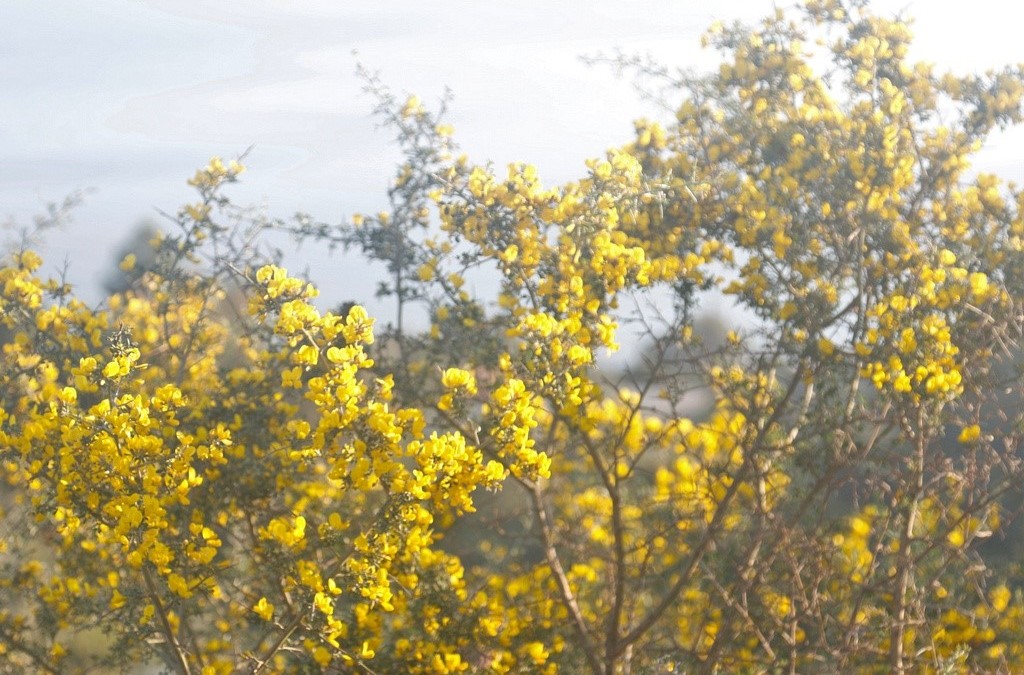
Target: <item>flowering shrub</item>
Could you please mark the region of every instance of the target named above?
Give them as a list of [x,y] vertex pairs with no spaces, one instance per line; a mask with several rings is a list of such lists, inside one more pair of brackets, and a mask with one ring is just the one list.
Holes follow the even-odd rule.
[[[1014,671],[1024,669],[1024,611],[1017,568],[989,541],[1009,531],[1023,472],[1020,340],[1024,291],[1024,194],[991,175],[968,175],[969,159],[993,129],[1020,122],[1024,75],[1019,68],[959,78],[907,60],[910,30],[855,1],[812,0],[791,19],[779,12],[755,28],[714,26],[706,40],[724,55],[720,71],[671,81],[682,102],[671,127],[641,120],[633,142],[587,164],[586,176],[568,185],[544,186],[533,167],[515,164],[501,176],[458,155],[440,116],[369,81],[406,152],[385,213],[338,227],[315,222],[269,223],[327,244],[357,248],[388,271],[380,292],[397,304],[395,323],[381,328],[357,305],[326,312],[315,305],[317,289],[260,251],[260,223],[234,217],[224,191],[244,168],[215,159],[192,179],[200,199],[178,212],[175,231],[154,241],[153,264],[98,309],[84,304],[63,283],[42,277],[37,254],[19,250],[0,269],[0,313],[6,333],[0,365],[0,465],[5,483],[0,561],[0,670],[66,673],[154,665],[182,673],[277,672],[523,672]],[[747,319],[719,346],[702,342],[693,329],[696,305],[707,289],[727,294]],[[627,331],[643,334],[643,355],[622,372],[602,363]],[[419,306],[431,317],[428,331],[410,331],[405,314]],[[494,296],[469,292],[472,275],[497,278]]]

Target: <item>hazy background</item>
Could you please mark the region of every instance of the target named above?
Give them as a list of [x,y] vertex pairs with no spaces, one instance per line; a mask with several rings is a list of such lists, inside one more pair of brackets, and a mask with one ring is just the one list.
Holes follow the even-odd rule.
[[[34,215],[78,189],[90,191],[67,227],[49,238],[45,252],[51,273],[70,260],[70,278],[88,299],[98,300],[101,277],[114,265],[113,254],[143,218],[158,219],[156,208],[171,212],[193,197],[184,181],[213,154],[231,158],[253,145],[242,182],[227,193],[238,204],[264,205],[272,215],[287,216],[300,209],[330,223],[380,208],[397,155],[387,129],[378,129],[370,113],[373,102],[354,73],[357,58],[399,93],[417,93],[430,105],[450,86],[455,96],[451,117],[458,142],[474,161],[536,163],[546,183],[569,180],[581,174],[584,160],[630,139],[633,118],[660,114],[608,68],[585,66],[578,57],[616,49],[649,54],[669,65],[701,68],[718,64],[715,53],[699,50],[699,36],[713,19],[755,20],[775,7],[765,0],[624,0],[481,2],[470,0],[349,2],[337,0],[0,0],[0,222],[27,225]],[[876,9],[915,16],[916,56],[959,71],[975,71],[1024,59],[1019,33],[1024,10],[1004,0],[885,2],[875,2]],[[348,298],[370,301],[375,272],[350,257],[331,257],[308,247],[286,259],[291,268],[309,268],[329,303]],[[1001,135],[983,151],[979,167],[1024,183],[1024,132]]]

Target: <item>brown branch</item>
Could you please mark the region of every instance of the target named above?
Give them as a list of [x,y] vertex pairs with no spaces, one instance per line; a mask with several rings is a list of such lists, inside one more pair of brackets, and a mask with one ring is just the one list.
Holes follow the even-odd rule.
[[547,515],[542,491],[539,482],[533,482],[530,491],[534,513],[540,528],[546,561],[557,583],[562,600],[571,615],[574,628],[580,638],[591,671],[596,675],[601,675],[605,670],[598,658],[592,636],[581,611],[559,557],[555,542],[554,532]]
[[142,575],[150,598],[154,604],[169,645],[176,660],[179,671],[183,675],[191,675],[191,668],[188,661],[187,655],[184,651],[173,630],[167,610],[159,596],[148,569],[144,566],[142,570]]
[[614,543],[613,588],[613,601],[611,611],[608,616],[605,643],[605,669],[606,675],[613,675],[619,640],[619,633],[625,596],[625,579],[627,566],[624,542],[625,534],[622,516],[621,494],[619,488],[617,479],[613,479],[616,488],[609,492],[612,509],[612,529]]
[[299,627],[305,616],[299,612],[294,619],[283,629],[279,638],[267,651],[263,656],[256,658],[256,663],[250,671],[250,675],[255,675],[260,672],[269,664],[271,659],[280,651],[291,636]]
[[679,576],[662,598],[634,628],[618,642],[616,656],[622,653],[625,648],[640,639],[661,617],[676,600],[692,577],[693,573],[713,543],[730,504],[746,478],[752,466],[751,458],[759,452],[765,442],[769,431],[781,417],[802,380],[806,365],[802,360],[793,374],[786,391],[780,399],[773,412],[757,429],[758,433],[749,449],[744,455],[743,463],[716,509],[711,521]]
[[907,598],[910,576],[914,561],[910,550],[920,502],[924,495],[924,470],[926,442],[924,408],[920,407],[918,411],[917,427],[915,435],[914,480],[914,493],[910,502],[900,541],[900,559],[898,564],[897,585],[894,597],[894,622],[890,639],[890,666],[893,673],[900,675],[905,672],[904,653],[903,643],[907,624]]

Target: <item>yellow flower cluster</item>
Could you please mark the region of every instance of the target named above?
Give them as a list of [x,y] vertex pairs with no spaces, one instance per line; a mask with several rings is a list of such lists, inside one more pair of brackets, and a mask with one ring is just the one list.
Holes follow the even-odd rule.
[[891,388],[894,392],[911,395],[917,400],[923,396],[944,398],[961,392],[961,367],[958,361],[959,346],[954,343],[949,322],[966,313],[986,307],[999,298],[1000,292],[983,272],[972,272],[958,265],[956,256],[946,248],[938,253],[936,266],[922,264],[918,278],[909,289],[902,289],[887,296],[868,311],[871,322],[864,339],[855,345],[857,353],[869,360],[861,372],[879,389]]
[[[1024,442],[1019,406],[1020,295],[1024,294],[1024,194],[989,175],[967,176],[968,159],[993,128],[1021,121],[1024,72],[1012,69],[979,77],[941,76],[908,60],[910,35],[903,22],[876,17],[861,0],[809,0],[794,19],[780,11],[755,27],[715,25],[704,40],[725,55],[718,71],[677,81],[684,95],[672,124],[638,121],[633,142],[584,163],[579,181],[545,187],[533,166],[515,163],[500,173],[452,156],[451,129],[415,96],[402,102],[366,76],[407,155],[389,192],[392,210],[335,229],[301,219],[290,233],[360,250],[389,271],[381,293],[396,301],[397,322],[377,325],[362,306],[323,311],[315,285],[260,257],[252,235],[220,192],[244,167],[215,158],[190,181],[201,197],[174,218],[179,231],[156,239],[152,265],[125,258],[126,287],[94,310],[59,282],[39,278],[40,256],[23,250],[0,265],[0,471],[5,531],[30,534],[0,539],[0,670],[66,672],[95,656],[97,668],[158,661],[175,672],[388,672],[437,673],[791,671],[1016,671],[1024,669],[1024,607],[1014,575],[978,544],[1004,526],[999,514],[1024,477],[1016,451]],[[695,318],[704,290],[726,295],[746,322],[717,341]],[[100,621],[112,637],[87,651],[75,639]],[[422,304],[434,324],[421,335],[409,332],[411,307]],[[497,277],[494,295],[474,291],[481,272]],[[640,334],[613,363],[623,330]]]
[[[247,303],[255,321],[238,325],[237,347],[228,347],[227,294],[181,277],[145,277],[139,289],[111,299],[109,313],[92,311],[76,300],[53,305],[44,299],[60,287],[32,276],[42,260],[26,252],[2,269],[4,322],[14,337],[4,348],[2,384],[11,399],[0,418],[5,480],[25,493],[18,509],[59,541],[56,555],[8,589],[33,597],[63,625],[73,626],[95,606],[127,631],[176,643],[172,660],[211,672],[231,672],[258,653],[282,670],[295,659],[272,645],[303,645],[300,658],[325,668],[373,659],[381,639],[362,630],[419,596],[417,577],[439,565],[450,570],[444,582],[432,583],[423,593],[461,593],[457,562],[435,551],[433,524],[474,509],[472,494],[479,486],[495,487],[507,473],[501,462],[488,461],[457,432],[424,435],[425,420],[420,410],[391,407],[393,380],[369,376],[372,322],[360,306],[343,315],[322,314],[310,304],[316,289],[271,265],[252,272]],[[25,608],[0,613],[5,649],[46,638]],[[224,616],[215,637],[197,646],[182,646],[193,624]],[[452,369],[444,383],[468,396],[476,391],[471,374]],[[465,635],[433,655],[454,668]],[[53,641],[52,659],[65,658],[66,648]]]

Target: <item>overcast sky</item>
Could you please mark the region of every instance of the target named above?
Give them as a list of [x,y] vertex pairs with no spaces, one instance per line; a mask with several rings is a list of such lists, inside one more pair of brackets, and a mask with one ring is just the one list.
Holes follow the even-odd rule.
[[[666,64],[701,67],[715,63],[713,54],[699,51],[698,37],[713,19],[756,19],[774,7],[768,0],[520,0],[513,2],[378,0],[367,2],[327,0],[0,0],[0,221],[26,223],[47,204],[77,190],[90,190],[69,228],[52,239],[46,252],[53,270],[68,256],[72,278],[90,298],[98,298],[95,280],[113,265],[113,252],[142,218],[153,217],[157,208],[172,212],[192,196],[184,181],[213,154],[231,158],[253,145],[243,182],[229,193],[240,204],[263,204],[274,215],[302,210],[328,222],[379,208],[397,156],[386,131],[377,128],[354,68],[358,59],[399,93],[416,93],[429,103],[450,87],[455,97],[451,117],[459,144],[476,161],[536,163],[547,182],[577,178],[585,160],[629,139],[633,118],[659,114],[607,68],[585,66],[578,57],[615,49],[650,54]],[[1019,33],[1024,11],[1006,0],[918,0],[914,2],[883,0],[876,7],[890,12],[902,9],[916,20],[917,56],[964,72],[1024,60]],[[357,262],[333,259],[306,248],[288,260],[296,269],[308,265],[330,299],[369,297],[372,287]],[[982,153],[982,167],[1024,183],[1024,133],[1001,136]]]

